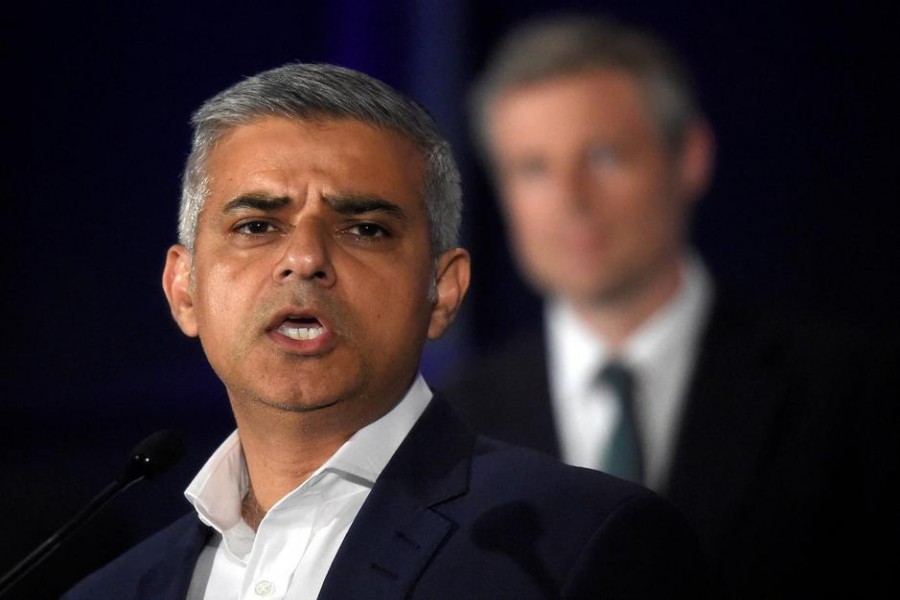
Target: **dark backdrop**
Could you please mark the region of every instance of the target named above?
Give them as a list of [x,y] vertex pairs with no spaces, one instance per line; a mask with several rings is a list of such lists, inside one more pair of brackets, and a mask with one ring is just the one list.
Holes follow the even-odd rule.
[[21,597],[54,598],[75,580],[189,508],[180,493],[211,450],[234,427],[222,387],[205,364],[197,342],[183,337],[171,319],[159,284],[166,247],[174,241],[180,170],[188,148],[188,116],[204,99],[246,75],[293,60],[337,62],[384,79],[427,105],[457,149],[467,192],[465,243],[474,255],[474,283],[462,318],[446,341],[430,346],[422,369],[436,387],[454,362],[537,314],[537,303],[512,270],[491,191],[470,147],[463,106],[464,90],[498,36],[517,20],[553,7],[588,7],[643,24],[670,40],[694,67],[705,106],[719,138],[715,183],[696,216],[695,241],[718,275],[748,287],[761,296],[891,335],[896,331],[898,245],[893,217],[898,188],[894,157],[894,99],[886,90],[894,77],[895,10],[848,2],[787,6],[780,2],[597,2],[401,0],[340,0],[329,2],[202,3],[32,3],[8,14],[4,22],[4,155],[3,168],[5,297],[3,384],[0,408],[0,571],[5,571],[55,530],[118,473],[128,448],[155,429],[172,427],[186,431],[189,455],[176,469],[125,493],[31,576]]

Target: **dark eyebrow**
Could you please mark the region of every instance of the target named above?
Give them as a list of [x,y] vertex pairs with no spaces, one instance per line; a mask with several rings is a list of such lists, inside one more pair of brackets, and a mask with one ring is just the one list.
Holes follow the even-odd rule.
[[[400,219],[405,220],[407,216],[404,210],[397,204],[376,196],[355,195],[342,195],[340,196],[326,196],[322,199],[332,210],[341,215],[350,216],[374,212],[387,213]],[[259,194],[248,194],[237,197],[225,204],[223,208],[223,214],[244,209],[252,209],[264,212],[275,212],[290,204],[292,200],[288,197],[272,197]]]
[[344,195],[340,196],[327,196],[323,199],[329,207],[334,211],[340,214],[350,216],[373,212],[378,212],[387,213],[404,221],[407,217],[405,211],[397,204],[376,196],[363,196]]
[[253,209],[265,212],[274,212],[284,207],[290,203],[290,198],[286,197],[272,197],[261,195],[250,194],[237,197],[225,204],[222,210],[226,213],[242,209]]

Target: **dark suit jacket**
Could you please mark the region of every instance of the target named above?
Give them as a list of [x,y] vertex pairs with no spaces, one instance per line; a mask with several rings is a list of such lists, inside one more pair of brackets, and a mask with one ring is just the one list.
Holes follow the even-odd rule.
[[[828,581],[850,585],[858,590],[875,589],[877,580],[897,587],[891,563],[898,559],[896,550],[883,551],[873,543],[897,533],[896,509],[888,504],[888,487],[898,474],[898,385],[888,383],[887,372],[872,365],[886,354],[865,353],[860,338],[829,326],[806,326],[723,292],[717,296],[691,381],[669,481],[660,492],[685,513],[701,540],[717,582],[718,598],[802,597],[812,583]],[[497,351],[479,358],[442,390],[477,431],[559,457],[560,449],[550,402],[545,342],[540,327],[525,332]]]
[[[325,600],[418,598],[422,600],[588,598],[705,598],[706,574],[693,533],[672,506],[647,490],[596,472],[564,466],[538,453],[481,438],[464,428],[446,403],[436,397],[382,473],[344,540],[324,582],[319,598]],[[158,600],[184,598],[198,556],[211,532],[191,513],[83,581],[65,596],[66,600],[109,598]]]

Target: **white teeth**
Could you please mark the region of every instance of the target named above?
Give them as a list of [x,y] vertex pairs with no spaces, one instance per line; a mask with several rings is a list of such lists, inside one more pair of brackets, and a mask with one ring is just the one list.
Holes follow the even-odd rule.
[[314,339],[324,333],[324,327],[313,327],[309,328],[305,327],[293,327],[283,326],[278,329],[280,333],[292,339],[299,340],[309,340]]

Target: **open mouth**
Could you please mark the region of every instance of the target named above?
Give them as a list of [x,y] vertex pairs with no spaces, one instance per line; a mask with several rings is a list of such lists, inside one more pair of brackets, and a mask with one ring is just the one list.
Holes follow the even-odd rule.
[[310,317],[287,317],[277,329],[278,333],[295,340],[310,340],[315,339],[325,332],[325,328],[317,319]]

